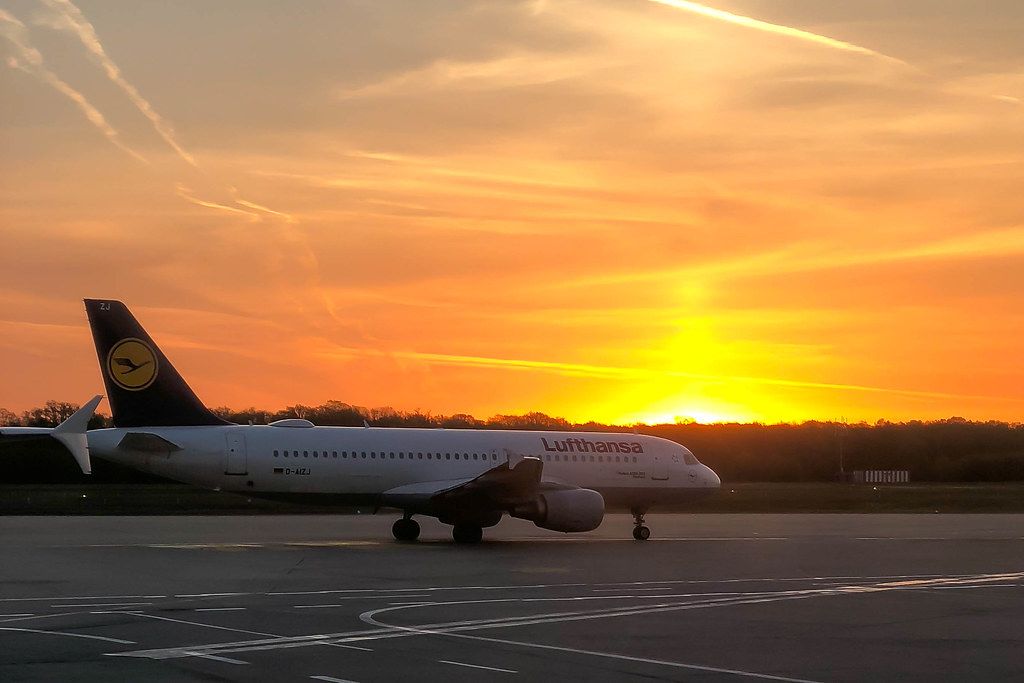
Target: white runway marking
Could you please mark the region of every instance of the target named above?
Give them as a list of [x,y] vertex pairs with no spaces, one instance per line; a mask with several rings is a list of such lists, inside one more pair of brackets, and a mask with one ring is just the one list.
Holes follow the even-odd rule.
[[126,640],[93,635],[34,629],[7,627],[0,627],[0,631],[24,632],[51,635],[56,635],[86,639],[97,640],[122,644],[136,644],[135,641]]
[[309,677],[314,680],[324,681],[330,683],[354,683],[356,682],[345,679],[336,678],[328,676],[320,675],[314,675]]
[[369,652],[373,652],[374,650],[370,648],[338,643],[330,642],[323,642],[319,644],[340,648]]
[[723,668],[653,659],[638,657],[549,645],[458,634],[452,634],[454,637],[510,645],[516,645],[532,648],[566,652],[633,662],[645,663],[676,668],[734,675],[765,680],[783,681],[789,683],[821,683],[817,681]]
[[149,605],[155,604],[152,602],[133,602],[131,603],[82,603],[74,604],[50,605],[50,608],[63,608],[96,607],[125,607]]
[[13,614],[0,614],[0,618],[7,617],[29,617],[35,615],[32,613],[15,613]]
[[126,600],[149,599],[155,599],[166,598],[166,595],[115,595],[111,596],[61,596],[39,597],[7,598],[0,598],[0,602],[37,601],[52,601],[91,600]]
[[517,673],[519,671],[502,668],[478,665],[448,660],[437,660],[438,662],[453,665],[478,669],[482,669],[492,671],[508,673]]
[[[396,597],[393,595],[361,595],[359,596],[350,596],[334,598],[337,600],[355,600],[378,599],[390,599]],[[293,605],[292,608],[297,609],[308,609],[329,608],[346,607],[346,604],[327,603],[325,604],[301,605]],[[429,596],[421,595],[402,595],[403,598],[426,598]]]
[[111,612],[113,613],[130,614],[133,616],[177,623],[213,629],[256,635],[273,637],[277,638],[281,637],[274,634],[253,631],[249,630],[226,627],[198,622],[176,619],[154,615],[147,614],[140,612]]
[[240,596],[251,595],[251,593],[228,592],[226,593],[209,593],[187,594],[177,594],[173,597],[180,598],[191,598],[214,597],[223,597]]
[[244,661],[220,656],[201,653],[185,653],[191,656],[217,661],[239,665],[248,665],[249,663]]

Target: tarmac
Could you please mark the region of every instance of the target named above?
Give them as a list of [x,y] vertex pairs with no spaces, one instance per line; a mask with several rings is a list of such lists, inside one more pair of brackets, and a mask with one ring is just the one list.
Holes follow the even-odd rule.
[[648,515],[651,541],[633,541],[629,516],[612,514],[596,532],[577,535],[550,533],[518,520],[505,520],[474,547],[453,544],[448,527],[426,519],[419,543],[396,544],[389,533],[394,516],[124,517],[0,517],[0,681],[359,681],[673,680],[684,681],[911,681],[1024,680],[1024,516],[1020,515]]

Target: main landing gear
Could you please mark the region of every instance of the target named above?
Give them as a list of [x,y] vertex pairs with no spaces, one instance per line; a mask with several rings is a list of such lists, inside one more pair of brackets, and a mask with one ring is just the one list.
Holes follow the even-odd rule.
[[392,527],[392,531],[395,539],[401,542],[413,542],[418,539],[420,532],[420,525],[407,514],[403,518],[396,521]]
[[644,511],[638,510],[633,510],[632,513],[634,518],[635,524],[633,531],[633,538],[638,541],[645,541],[649,539],[651,532],[649,528],[644,525]]
[[453,539],[456,543],[463,544],[472,544],[479,543],[482,539],[483,530],[481,526],[472,524],[456,523],[453,527],[452,533]]

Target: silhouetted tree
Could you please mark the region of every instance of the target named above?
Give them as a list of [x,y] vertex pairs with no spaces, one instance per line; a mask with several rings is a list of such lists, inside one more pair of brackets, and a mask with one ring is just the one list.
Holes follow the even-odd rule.
[[72,415],[81,407],[77,404],[50,400],[42,407],[26,411],[22,414],[22,422],[25,426],[38,427],[55,427]]

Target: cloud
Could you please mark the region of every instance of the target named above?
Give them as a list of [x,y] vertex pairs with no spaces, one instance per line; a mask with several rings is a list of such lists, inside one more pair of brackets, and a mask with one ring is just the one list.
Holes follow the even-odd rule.
[[854,384],[800,381],[766,377],[706,374],[644,368],[544,361],[408,351],[382,351],[361,348],[337,346],[323,354],[334,357],[350,357],[355,356],[386,357],[424,362],[430,364],[542,372],[574,377],[588,377],[604,379],[640,380],[649,379],[683,379],[718,382],[729,382],[798,388],[889,394],[913,397],[959,399],[968,398],[986,400],[1001,400],[1003,397],[976,396]]
[[151,123],[158,134],[184,161],[193,166],[197,166],[195,159],[177,142],[172,128],[153,108],[149,101],[144,98],[133,85],[126,80],[119,68],[106,53],[93,26],[70,0],[40,0],[55,13],[39,17],[38,22],[51,28],[69,31],[77,36],[93,58],[105,72],[110,80],[124,92],[130,100]]
[[8,65],[36,77],[70,99],[82,112],[88,121],[96,127],[112,143],[142,163],[149,163],[145,158],[122,142],[119,134],[107,121],[101,112],[88,101],[85,96],[61,79],[46,67],[41,53],[31,45],[25,24],[0,8],[0,34],[10,42],[19,56],[8,58]]
[[757,30],[813,43],[834,49],[875,57],[895,64],[906,65],[903,61],[862,46],[795,28],[768,22],[710,7],[687,0],[650,0],[653,2],[721,21]]
[[200,206],[230,213],[245,215],[249,217],[250,221],[256,222],[260,220],[259,214],[223,204],[207,200],[200,199],[192,195],[191,189],[179,183],[176,186],[176,192],[180,197],[193,204]]

